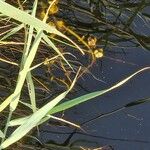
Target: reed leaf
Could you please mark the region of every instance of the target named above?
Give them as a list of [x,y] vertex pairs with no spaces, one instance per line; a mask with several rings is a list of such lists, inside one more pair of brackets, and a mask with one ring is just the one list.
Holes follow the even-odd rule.
[[[93,92],[76,98],[63,103],[56,106],[50,110],[47,114],[47,115],[51,115],[62,111],[70,108],[80,104],[89,100],[91,100],[96,97],[100,96],[117,88],[123,85],[132,78],[136,75],[144,71],[149,70],[150,70],[150,67],[147,67],[143,68],[139,70],[123,80],[119,82],[113,86],[104,90]],[[9,124],[10,126],[19,125],[25,122],[30,116],[28,116],[24,118],[20,118],[12,120],[11,120]],[[43,118],[44,121],[48,120],[49,118],[48,116],[47,118]],[[41,121],[42,123],[42,120]]]

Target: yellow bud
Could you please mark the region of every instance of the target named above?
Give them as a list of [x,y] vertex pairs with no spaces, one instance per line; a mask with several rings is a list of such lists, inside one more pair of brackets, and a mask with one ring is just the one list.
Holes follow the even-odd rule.
[[53,75],[50,79],[52,82],[54,80],[54,76]]
[[55,26],[54,22],[51,21],[47,24],[51,26]]
[[65,26],[64,22],[60,20],[61,21],[56,21],[56,26],[60,29],[61,29]]
[[45,65],[49,65],[50,63],[48,58],[46,58],[43,64]]
[[45,13],[46,15],[44,8],[38,15],[41,20],[43,20],[44,16],[45,18]]
[[95,37],[90,37],[92,36],[88,37],[88,46],[91,48],[95,48],[96,46],[97,38]]
[[103,55],[103,50],[104,49],[100,48],[95,50],[94,51],[93,53],[96,58],[102,58],[104,54]]
[[50,9],[49,11],[49,15],[52,15],[57,13],[59,9],[57,5],[55,4],[53,4]]

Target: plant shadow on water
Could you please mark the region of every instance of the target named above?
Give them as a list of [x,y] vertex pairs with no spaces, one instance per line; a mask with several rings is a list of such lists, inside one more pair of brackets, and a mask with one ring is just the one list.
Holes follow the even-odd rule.
[[[150,65],[150,11],[150,2],[145,0],[141,0],[134,2],[127,1],[93,0],[63,0],[58,2],[59,10],[55,9],[56,13],[49,21],[57,22],[57,20],[64,20],[65,22],[63,32],[79,44],[83,49],[91,47],[91,49],[87,52],[90,56],[81,57],[77,51],[72,53],[77,57],[77,62],[71,60],[72,56],[68,56],[68,60],[72,61],[72,65],[77,66],[81,64],[87,68],[84,70],[75,87],[67,97],[69,99],[112,86],[115,83],[125,78],[134,72],[142,68]],[[23,149],[37,149],[68,150],[66,149],[77,150],[79,149],[84,150],[113,150],[150,150],[150,133],[149,129],[150,125],[150,119],[149,115],[150,111],[148,102],[150,95],[149,96],[150,85],[148,84],[150,80],[150,73],[147,71],[137,76],[122,87],[103,96],[95,98],[92,100],[69,109],[57,114],[58,117],[80,125],[81,129],[75,127],[52,119],[47,122],[39,128],[38,136],[36,130],[33,135],[38,138],[32,141],[33,142],[24,141],[28,144],[18,145]],[[67,67],[63,64],[61,58],[56,61],[45,61],[45,66],[33,72],[35,79],[38,88],[36,90],[38,94],[39,106],[43,103],[45,103],[59,93],[70,86],[70,81],[73,77],[69,73],[70,70],[66,71]],[[10,84],[9,88],[5,86],[4,92],[1,92],[1,97],[6,97],[12,90],[15,83],[14,75],[17,74],[18,68],[16,70],[12,67],[8,70],[2,69],[6,67],[2,63],[1,68],[3,73],[0,78],[2,82],[1,86],[3,87],[7,84]],[[40,50],[35,62],[37,63],[50,56],[55,56],[48,51],[43,45],[40,45]],[[10,56],[5,51],[5,56],[13,60],[20,60],[19,55],[14,54]],[[47,7],[46,0],[40,3],[41,7],[38,11],[42,13],[42,9]],[[24,116],[23,114],[30,114],[21,108],[17,111]],[[27,93],[25,92],[21,95],[28,99]],[[63,51],[66,47],[59,46],[63,53]],[[74,48],[67,48],[71,53]],[[52,81],[52,85],[49,85],[48,79]],[[14,47],[9,47],[14,53],[18,52],[13,51]],[[34,143],[36,145],[30,147],[30,143]],[[5,50],[1,50],[1,55],[2,55]],[[69,74],[64,77],[64,72]],[[55,41],[55,35],[51,37]],[[46,70],[44,75],[42,70]],[[10,74],[7,78],[6,74]],[[57,67],[55,69],[51,66]]]

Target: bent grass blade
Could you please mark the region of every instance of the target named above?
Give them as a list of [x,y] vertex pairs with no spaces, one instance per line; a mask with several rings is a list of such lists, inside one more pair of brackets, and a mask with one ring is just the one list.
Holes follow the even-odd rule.
[[4,138],[5,137],[4,133],[0,130],[0,138]]
[[[53,26],[51,26],[36,18],[26,12],[23,11],[18,9],[7,3],[2,1],[3,0],[0,0],[0,12],[3,14],[21,22],[29,25],[33,27],[37,30],[42,30],[47,32],[48,33],[53,33],[62,37],[68,40],[69,41],[79,49],[82,54],[84,54],[83,50],[74,42],[69,38],[60,32]],[[7,11],[8,10],[10,11]]]
[[139,70],[123,80],[111,87],[107,89],[103,90],[90,93],[79,97],[63,103],[55,107],[51,110],[50,110],[48,114],[52,114],[68,109],[75,106],[79,104],[87,101],[96,97],[104,94],[123,85],[124,84],[136,75],[146,70],[150,70],[150,67],[146,67],[144,68],[143,68]]
[[[62,111],[68,109],[86,101],[91,100],[96,97],[100,96],[119,87],[123,85],[132,78],[136,75],[144,71],[149,70],[150,70],[150,67],[147,67],[143,68],[139,70],[123,80],[119,82],[113,86],[107,89],[103,90],[90,93],[79,97],[68,101],[58,105],[59,106],[56,106],[50,110],[47,114],[47,115],[51,115]],[[27,120],[25,119],[29,119],[27,118],[31,116],[27,116],[27,117],[15,119],[10,121],[9,126],[13,126],[22,124]],[[41,120],[41,123],[43,123],[43,122],[48,120],[50,118],[46,116],[46,117]]]

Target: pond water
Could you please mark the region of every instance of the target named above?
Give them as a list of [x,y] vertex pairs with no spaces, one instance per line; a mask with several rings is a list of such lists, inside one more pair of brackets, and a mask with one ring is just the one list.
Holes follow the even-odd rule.
[[[110,145],[109,149],[120,150],[150,150],[150,108],[150,103],[146,103],[123,109],[119,111],[113,112],[123,107],[127,104],[131,102],[139,99],[148,98],[150,95],[150,71],[144,71],[132,79],[124,85],[102,96],[95,98],[90,101],[70,109],[64,112],[63,118],[67,120],[71,121],[80,125],[85,122],[82,127],[85,131],[79,130],[74,130],[73,128],[65,126],[45,126],[41,128],[41,132],[40,136],[42,141],[49,143],[52,141],[54,141],[59,144],[66,145],[78,145],[88,147],[95,147],[106,146]],[[105,45],[105,56],[101,59],[96,62],[90,69],[91,72],[94,76],[103,81],[99,81],[89,74],[84,75],[83,79],[80,79],[77,87],[80,92],[73,95],[75,97],[95,91],[104,89],[109,87],[120,81],[138,70],[145,67],[150,66],[150,53],[148,50],[141,47],[136,47],[132,42],[127,40],[127,42],[120,42],[116,47],[106,46],[104,42],[102,44],[103,48]],[[150,24],[149,20],[146,20],[146,23],[142,23],[144,19],[141,19],[139,14],[139,18],[135,16],[135,21],[131,23],[131,27],[136,33],[149,36],[150,34]],[[90,16],[89,18],[84,14],[82,17],[82,13],[78,12],[74,9],[75,15],[80,23],[78,24],[90,22]],[[86,1],[82,1],[79,5],[79,1],[73,1],[75,5],[70,5],[70,9],[74,8],[82,9],[90,7]],[[119,15],[124,18],[130,17],[126,14],[131,12],[126,12]],[[142,10],[149,14],[149,7]],[[67,2],[62,4],[63,8],[67,6]],[[108,16],[111,20],[112,14],[108,13]],[[94,34],[101,36],[100,31]],[[111,38],[113,42],[114,33],[112,33]],[[92,4],[92,0],[91,2],[93,9],[97,5]],[[68,23],[75,20],[68,19]],[[106,115],[99,117],[102,114],[106,114]]]
[[[104,116],[103,118],[98,118],[84,125],[83,128],[86,132],[85,133],[80,130],[73,134],[70,143],[76,141],[80,144],[93,146],[99,146],[110,145],[116,150],[134,150],[132,149],[141,150],[149,150],[150,146],[150,115],[149,117],[150,109],[149,110],[150,105],[149,102],[141,105],[134,106],[130,108],[120,111],[108,116]],[[150,87],[149,83],[150,79],[150,72],[146,71],[132,79],[126,84],[118,89],[80,105],[65,112],[64,118],[70,121],[81,124],[86,121],[90,120],[101,114],[106,114],[119,108],[135,100],[149,97],[149,91]],[[136,49],[131,51],[129,50],[125,57],[125,61],[129,61],[137,65],[131,65],[124,63],[117,62],[108,60],[104,58],[102,61],[102,67],[98,62],[91,70],[96,77],[103,79],[107,83],[103,83],[94,79],[90,76],[86,75],[83,80],[80,81],[82,86],[88,91],[94,91],[103,89],[110,86],[131,74],[141,68],[150,65],[150,53],[141,49]],[[51,138],[61,144],[66,140],[69,135],[67,135],[74,130],[67,127],[58,127],[47,126],[42,129],[41,136],[44,141],[49,141]],[[81,95],[86,93],[83,89],[80,92]]]
[[[130,0],[126,1],[104,0],[63,0],[58,2],[59,8],[59,12],[48,20],[51,21],[63,20],[68,28],[79,35],[87,40],[87,37],[96,37],[97,41],[95,49],[103,48],[104,52],[104,56],[101,58],[97,58],[93,65],[89,68],[89,72],[81,77],[77,83],[73,92],[69,94],[67,98],[71,99],[91,92],[98,91],[109,88],[142,68],[150,66],[150,4],[149,0]],[[141,99],[150,98],[150,71],[148,70],[137,75],[122,86],[110,92],[55,115],[81,126],[82,129],[78,129],[72,126],[51,119],[46,123],[40,127],[40,133],[37,137],[47,149],[58,150],[109,150],[150,150],[150,103],[144,103],[130,107],[125,107],[130,103]],[[35,83],[39,106],[43,105],[54,95],[61,93],[65,86],[60,86],[56,80],[54,84],[49,81],[54,77],[50,76],[53,72],[47,73],[49,68],[45,65],[32,72],[34,77],[35,77],[50,89],[52,89],[51,93]],[[12,92],[14,87],[16,84],[16,77],[19,68],[4,66],[5,63],[0,63],[0,68],[4,74],[1,75],[0,81],[2,86],[1,89],[0,97],[6,97]],[[53,52],[41,45],[41,47],[35,59],[35,63],[43,62],[43,60],[54,55]],[[18,62],[21,58],[21,53],[17,51],[15,55],[9,51],[15,47],[9,46],[1,50],[1,56],[5,51],[5,57],[12,58]],[[85,46],[80,39],[68,33],[65,33],[82,47],[85,48]],[[86,58],[77,55],[78,60],[84,65]],[[62,49],[69,51],[75,50],[73,54],[77,52],[74,48],[66,47],[66,44]],[[22,94],[23,100],[29,99],[27,91]],[[13,83],[10,88],[3,89],[3,85],[8,84],[12,82]],[[18,111],[20,115],[28,113],[26,110],[19,109]],[[54,73],[58,74],[59,69],[54,69]],[[63,70],[59,75],[65,76]],[[55,90],[54,85],[59,85]],[[61,66],[56,64],[56,67],[60,68]],[[38,142],[36,144],[41,148]],[[58,63],[63,60],[59,59]],[[9,74],[7,78],[5,74]],[[26,86],[24,90],[28,90]],[[16,47],[20,50],[22,48]],[[10,68],[7,70],[4,68]],[[47,2],[46,0],[42,2]]]

